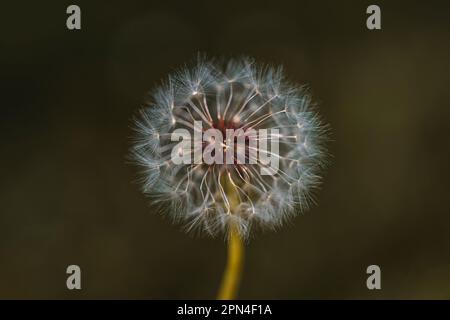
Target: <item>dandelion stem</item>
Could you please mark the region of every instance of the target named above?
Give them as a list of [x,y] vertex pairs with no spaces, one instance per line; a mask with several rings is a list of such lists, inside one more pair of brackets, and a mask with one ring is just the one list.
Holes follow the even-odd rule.
[[[228,253],[227,262],[218,295],[218,300],[231,300],[236,299],[243,267],[244,253],[244,246],[243,241],[237,222],[231,219],[228,231]],[[235,210],[239,206],[240,202],[239,192],[236,187],[228,171],[228,175],[223,175],[221,181],[224,185],[225,192],[229,201],[231,211],[230,214],[236,214]]]
[[229,231],[228,252],[228,259],[225,271],[224,272],[220,289],[218,295],[218,300],[229,300],[236,299],[243,267],[244,253],[244,248],[242,238],[235,224],[231,224]]

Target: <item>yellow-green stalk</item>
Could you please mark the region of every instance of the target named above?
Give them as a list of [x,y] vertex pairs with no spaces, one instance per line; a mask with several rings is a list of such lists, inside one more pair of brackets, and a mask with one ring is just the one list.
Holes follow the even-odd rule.
[[[243,266],[244,256],[244,249],[243,240],[236,223],[232,222],[228,230],[228,245],[227,262],[218,294],[218,300],[231,300],[236,299],[239,288]],[[229,201],[231,214],[236,214],[236,209],[239,204],[239,200],[237,192],[232,186],[230,181],[227,181],[226,188],[227,194]]]

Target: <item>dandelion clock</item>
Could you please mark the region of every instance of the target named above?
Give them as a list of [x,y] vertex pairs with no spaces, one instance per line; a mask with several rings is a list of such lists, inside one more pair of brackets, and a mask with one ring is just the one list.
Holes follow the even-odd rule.
[[243,243],[255,228],[276,229],[300,212],[308,208],[311,201],[312,192],[320,183],[320,173],[326,163],[326,151],[324,145],[326,131],[305,88],[288,82],[281,67],[274,67],[260,64],[249,58],[214,61],[199,58],[193,66],[182,68],[171,75],[152,92],[151,99],[134,120],[136,133],[131,152],[134,160],[141,169],[142,190],[160,210],[174,221],[182,224],[187,231],[198,231],[212,235],[225,235],[228,243],[228,260],[218,295],[218,299],[232,299],[236,297],[243,261]]

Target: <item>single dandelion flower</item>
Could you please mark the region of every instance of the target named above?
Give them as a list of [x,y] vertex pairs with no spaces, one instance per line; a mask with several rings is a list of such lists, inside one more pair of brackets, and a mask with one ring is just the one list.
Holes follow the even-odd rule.
[[219,295],[222,300],[235,297],[242,266],[243,248],[242,239],[247,237],[254,226],[274,229],[309,206],[312,201],[311,191],[317,187],[320,181],[320,172],[326,162],[326,151],[324,145],[326,131],[305,88],[291,84],[285,79],[281,67],[276,68],[257,64],[253,59],[245,58],[227,61],[210,61],[199,58],[194,66],[183,68],[172,75],[152,93],[151,100],[140,112],[135,121],[136,134],[132,152],[133,158],[142,169],[141,175],[143,190],[160,209],[175,221],[184,223],[187,231],[198,230],[214,235],[223,232],[229,237],[229,258]]

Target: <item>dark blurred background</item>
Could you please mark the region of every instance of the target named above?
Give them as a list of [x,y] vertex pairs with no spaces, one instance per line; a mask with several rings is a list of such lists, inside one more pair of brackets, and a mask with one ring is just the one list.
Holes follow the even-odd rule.
[[[175,2],[127,1],[117,4],[105,1],[63,1],[43,3],[39,1],[3,3],[0,21],[1,101],[0,259],[0,298],[215,298],[225,262],[226,246],[223,239],[195,238],[184,233],[156,214],[134,183],[137,169],[125,162],[131,134],[130,118],[143,102],[146,92],[176,67],[193,59],[200,50],[211,57],[247,54],[265,62],[284,65],[289,79],[309,85],[324,119],[331,125],[333,134],[329,146],[333,159],[317,198],[318,205],[276,233],[256,234],[248,244],[240,299],[369,298],[450,298],[450,241],[449,176],[450,82],[449,1],[369,1],[189,1]],[[82,269],[82,291],[69,291],[66,287],[66,266],[77,263]],[[382,31],[366,30],[366,7],[375,3],[382,8]],[[369,291],[366,287],[366,268],[375,263],[382,269],[382,291]],[[66,30],[67,5],[78,4],[82,12],[82,30]]]

